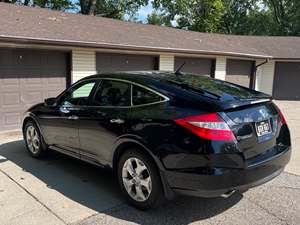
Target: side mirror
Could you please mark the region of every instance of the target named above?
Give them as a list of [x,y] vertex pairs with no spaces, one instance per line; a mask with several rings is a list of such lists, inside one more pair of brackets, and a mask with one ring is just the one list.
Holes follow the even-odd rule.
[[51,107],[55,107],[57,105],[56,98],[47,98],[47,100],[46,98],[44,102],[45,106]]

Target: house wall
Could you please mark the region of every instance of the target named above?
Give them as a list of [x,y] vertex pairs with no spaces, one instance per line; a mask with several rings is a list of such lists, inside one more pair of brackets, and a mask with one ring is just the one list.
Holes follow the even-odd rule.
[[72,83],[73,83],[84,77],[95,74],[97,73],[96,68],[96,53],[95,51],[85,50],[73,50],[72,53]]
[[[272,60],[263,65],[259,67],[258,68],[256,74],[256,80],[255,89],[262,92],[272,95],[273,88],[273,84],[275,69],[275,61],[272,61]],[[257,66],[259,64],[265,61],[263,60],[257,60],[256,63]]]
[[174,65],[175,59],[174,55],[160,55],[159,62],[159,70],[164,71],[174,71]]
[[225,57],[219,56],[221,57],[216,57],[215,75],[215,77],[216,79],[225,80],[226,76],[226,57]]

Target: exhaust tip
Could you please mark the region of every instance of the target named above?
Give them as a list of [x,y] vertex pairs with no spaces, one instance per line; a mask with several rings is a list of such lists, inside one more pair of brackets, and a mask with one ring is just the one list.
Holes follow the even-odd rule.
[[236,192],[236,190],[232,190],[230,191],[229,191],[221,195],[221,197],[226,198],[230,197],[232,195]]

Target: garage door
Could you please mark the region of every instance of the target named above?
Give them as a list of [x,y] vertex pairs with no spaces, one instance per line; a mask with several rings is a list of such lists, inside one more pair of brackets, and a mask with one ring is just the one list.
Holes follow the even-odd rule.
[[132,71],[153,70],[157,70],[158,68],[158,57],[154,56],[141,55],[121,54],[101,53],[97,53],[96,58],[96,64],[98,73],[103,72],[125,71]]
[[175,68],[173,69],[177,70],[184,62],[185,64],[181,71],[183,72],[197,74],[202,75],[209,76],[214,73],[214,64],[215,60],[214,59],[198,58],[193,58],[179,57],[175,57]]
[[249,87],[250,85],[250,79],[253,65],[253,61],[245,60],[228,59],[227,61],[226,70],[226,81],[232,82],[233,83],[238,84],[242,86]]
[[275,67],[275,74],[273,86],[273,95],[275,99],[288,100],[300,100],[300,62],[276,62]]
[[26,49],[8,49],[0,48],[0,132],[2,131],[16,129],[20,128],[20,126],[24,111],[34,104],[41,102],[46,98],[56,96],[63,90],[66,88],[67,60],[67,53]]

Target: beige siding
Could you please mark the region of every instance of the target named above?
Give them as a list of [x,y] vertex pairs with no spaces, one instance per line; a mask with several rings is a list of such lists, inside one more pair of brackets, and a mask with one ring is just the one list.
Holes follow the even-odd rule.
[[159,68],[159,70],[164,71],[174,71],[174,55],[160,55]]
[[215,73],[215,77],[216,79],[225,80],[226,74],[226,57],[217,57],[216,60]]
[[73,50],[72,53],[72,81],[73,83],[84,77],[98,73],[96,71],[96,54],[94,51],[82,50]]
[[[258,68],[256,75],[256,90],[264,92],[268,94],[272,95],[273,88],[273,84],[275,69],[275,62],[273,61],[269,61],[269,62],[259,67]],[[260,60],[256,61],[256,64],[259,64],[263,62],[263,60]]]

